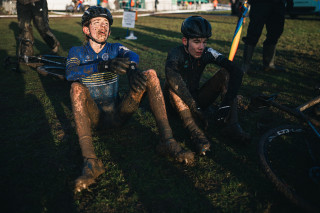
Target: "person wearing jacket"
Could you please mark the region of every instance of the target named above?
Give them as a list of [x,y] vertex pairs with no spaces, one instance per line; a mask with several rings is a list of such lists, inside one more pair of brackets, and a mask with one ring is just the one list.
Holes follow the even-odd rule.
[[[233,136],[233,139],[244,142],[249,139],[249,135],[243,131],[238,122],[236,97],[242,82],[243,72],[231,61],[226,58],[219,52],[207,46],[207,42],[212,34],[211,24],[205,19],[200,16],[191,16],[184,20],[181,26],[181,31],[183,35],[182,44],[170,50],[168,54],[165,66],[166,81],[164,87],[164,93],[166,98],[178,113],[182,120],[184,125],[189,131],[193,142],[197,146],[197,151],[200,155],[204,155],[210,148],[210,142],[205,135],[199,124],[207,125],[207,119],[203,111],[205,110],[221,95],[223,99],[215,117],[226,135]],[[205,68],[209,64],[215,64],[223,68],[213,76],[200,87],[200,80]]]

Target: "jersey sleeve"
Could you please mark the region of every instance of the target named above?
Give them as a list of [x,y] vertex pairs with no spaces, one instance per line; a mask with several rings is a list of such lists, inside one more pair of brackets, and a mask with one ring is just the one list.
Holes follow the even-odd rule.
[[218,65],[221,66],[221,61],[225,59],[225,56],[219,52],[215,50],[214,49],[209,47],[210,48],[206,48],[204,52],[203,61],[204,59],[205,64],[213,63]]
[[124,58],[129,58],[130,61],[135,63],[138,64],[139,62],[139,55],[121,44],[117,43],[118,49],[118,56]]
[[236,96],[241,85],[242,84],[243,72],[240,68],[236,66],[236,64],[228,59],[222,54],[215,50],[211,48],[206,48],[205,52],[204,59],[207,63],[214,63],[228,71],[228,72],[230,76],[229,80],[228,89],[223,101],[222,105],[231,105],[231,104]]
[[74,47],[70,49],[67,59],[66,68],[66,79],[69,81],[75,81],[79,80],[84,77],[86,77],[92,74],[97,72],[98,68],[97,67],[97,63],[86,64],[82,64],[81,62],[81,58],[84,57],[82,51],[81,52],[79,48]]

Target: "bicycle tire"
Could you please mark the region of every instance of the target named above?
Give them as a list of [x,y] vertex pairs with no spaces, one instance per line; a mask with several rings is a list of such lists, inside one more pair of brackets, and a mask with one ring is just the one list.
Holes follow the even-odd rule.
[[[273,164],[277,164],[277,162],[273,162],[271,155],[272,155],[271,151],[272,151],[271,147],[274,146],[279,146],[279,144],[272,144],[280,141],[283,139],[278,139],[276,138],[288,137],[288,135],[292,135],[292,137],[296,137],[296,134],[301,134],[303,138],[308,138],[305,137],[307,133],[305,129],[301,126],[295,125],[283,125],[285,126],[280,126],[272,129],[265,133],[261,138],[258,145],[258,152],[261,164],[267,176],[273,183],[278,191],[282,192],[288,199],[298,206],[305,210],[309,212],[320,212],[318,206],[302,197],[294,190],[296,189],[290,188],[288,184],[283,178],[279,177],[279,169],[278,171],[275,169]],[[281,161],[281,159],[275,158],[275,161]],[[280,146],[282,146],[281,142]],[[272,149],[276,149],[275,147]]]

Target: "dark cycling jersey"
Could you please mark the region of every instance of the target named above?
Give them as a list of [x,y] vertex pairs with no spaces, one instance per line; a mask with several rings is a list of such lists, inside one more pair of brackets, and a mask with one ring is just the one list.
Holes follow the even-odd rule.
[[199,89],[200,79],[207,64],[213,63],[218,65],[225,69],[229,72],[230,76],[228,90],[224,99],[223,102],[224,105],[231,105],[232,101],[236,96],[239,88],[242,82],[242,78],[243,74],[242,70],[235,66],[234,63],[229,60],[220,53],[215,50],[211,48],[206,47],[200,59],[196,59],[186,52],[184,46],[182,45],[171,50],[168,55],[165,68],[166,74],[166,79],[171,89],[190,107],[197,99]]
[[95,53],[91,46],[89,42],[84,46],[72,47],[69,52],[67,60],[66,69],[66,79],[69,81],[76,81],[78,80],[85,85],[86,85],[89,90],[91,96],[97,104],[107,105],[114,104],[118,97],[118,75],[112,72],[108,72],[98,73],[98,63],[101,61],[107,61],[113,59],[117,57],[124,58],[129,58],[129,60],[137,64],[139,63],[139,56],[124,46],[118,43],[106,43],[105,47],[98,53]]

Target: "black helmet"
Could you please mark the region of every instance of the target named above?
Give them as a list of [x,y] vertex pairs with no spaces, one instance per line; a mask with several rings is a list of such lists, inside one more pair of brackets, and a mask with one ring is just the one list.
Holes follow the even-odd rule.
[[105,8],[98,6],[91,6],[85,11],[82,17],[82,21],[81,22],[82,26],[83,26],[89,22],[92,18],[101,17],[107,18],[107,21],[108,19],[110,27],[113,23],[113,19],[111,14],[109,10]]
[[212,33],[211,30],[212,32],[211,24],[205,19],[200,16],[190,16],[184,20],[181,27],[181,31],[183,35],[187,38],[207,38],[211,37]]

